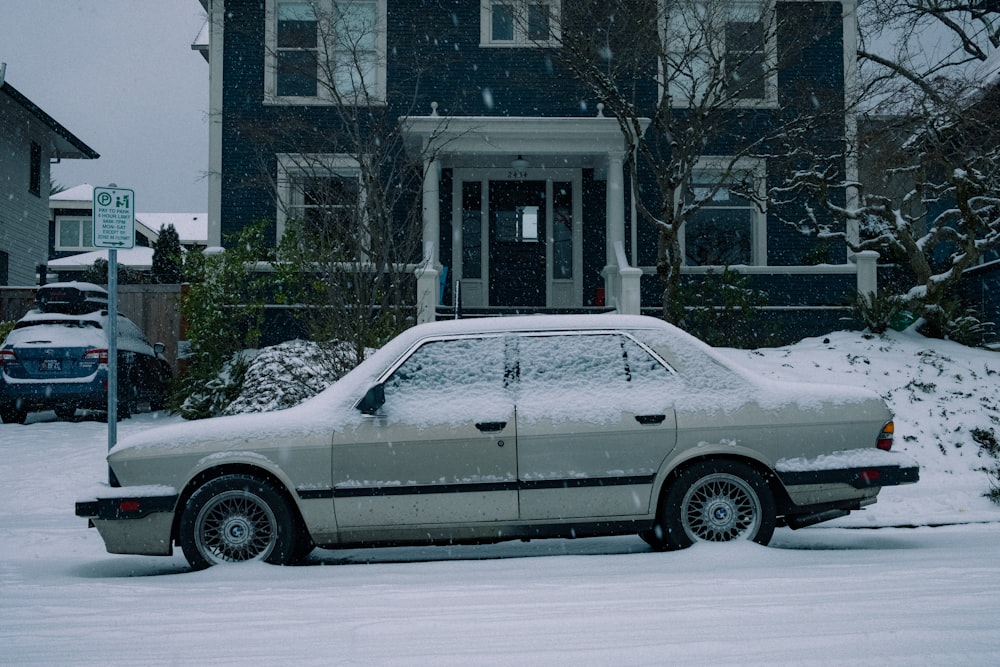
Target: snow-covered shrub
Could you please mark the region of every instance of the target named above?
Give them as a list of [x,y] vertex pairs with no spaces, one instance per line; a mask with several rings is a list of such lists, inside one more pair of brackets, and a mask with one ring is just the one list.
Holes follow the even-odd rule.
[[974,428],[971,432],[972,439],[980,446],[980,455],[991,459],[991,462],[980,469],[989,477],[991,488],[984,495],[996,504],[1000,504],[1000,443],[993,429]]
[[859,294],[854,307],[855,316],[871,333],[882,334],[899,321],[903,310],[901,298],[897,295],[884,293],[874,294]]
[[6,338],[7,334],[12,330],[15,324],[15,321],[0,321],[0,341]]
[[239,394],[221,413],[228,415],[279,410],[293,406],[325,389],[342,376],[349,368],[353,353],[352,346],[344,342],[318,343],[301,340],[294,340],[263,349],[249,362]]
[[185,378],[185,396],[176,409],[185,419],[203,419],[221,415],[227,406],[240,395],[249,364],[244,354],[238,353],[225,362],[216,376],[197,383],[192,381],[191,375]]

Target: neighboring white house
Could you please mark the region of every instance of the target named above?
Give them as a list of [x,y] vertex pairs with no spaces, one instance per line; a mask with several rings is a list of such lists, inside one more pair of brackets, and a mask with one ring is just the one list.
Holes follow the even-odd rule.
[[[49,204],[52,248],[47,267],[50,272],[66,278],[66,272],[81,272],[91,268],[97,259],[108,259],[107,249],[95,249],[93,242],[93,185],[82,184],[51,196]],[[207,213],[146,213],[136,212],[135,217],[135,248],[128,250],[118,251],[118,264],[140,271],[147,271],[151,268],[153,251],[152,246],[158,239],[161,229],[173,224],[183,247],[205,246],[208,240]]]
[[0,285],[35,285],[36,269],[49,258],[49,213],[50,165],[63,159],[97,159],[100,155],[5,81],[5,65],[0,64]]

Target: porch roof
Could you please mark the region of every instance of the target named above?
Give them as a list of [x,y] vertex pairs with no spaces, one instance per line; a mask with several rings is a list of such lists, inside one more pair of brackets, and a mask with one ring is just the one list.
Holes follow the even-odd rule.
[[[476,164],[493,161],[501,164],[519,156],[528,160],[535,166],[573,166],[588,162],[589,158],[624,154],[626,146],[622,128],[617,119],[599,115],[595,117],[505,117],[483,116],[438,116],[436,111],[428,116],[410,116],[399,118],[404,135],[412,148],[436,159],[442,159],[452,166],[460,166],[470,158],[476,158]],[[641,131],[645,131],[650,121],[640,118]]]

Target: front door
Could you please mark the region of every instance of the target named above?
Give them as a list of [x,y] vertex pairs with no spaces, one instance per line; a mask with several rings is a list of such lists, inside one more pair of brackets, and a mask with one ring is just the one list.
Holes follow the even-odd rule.
[[546,306],[546,181],[489,181],[489,284],[490,306]]

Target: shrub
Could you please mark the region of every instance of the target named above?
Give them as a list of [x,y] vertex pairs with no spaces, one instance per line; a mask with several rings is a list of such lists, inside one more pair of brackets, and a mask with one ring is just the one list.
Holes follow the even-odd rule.
[[196,277],[182,303],[182,313],[187,323],[187,336],[192,354],[185,374],[171,399],[171,407],[190,419],[215,416],[239,394],[247,364],[238,356],[243,350],[257,348],[264,315],[264,306],[270,287],[269,274],[255,271],[257,262],[270,259],[263,232],[265,223],[256,223],[243,230],[225,252],[198,259],[198,267],[185,267],[189,277]]

